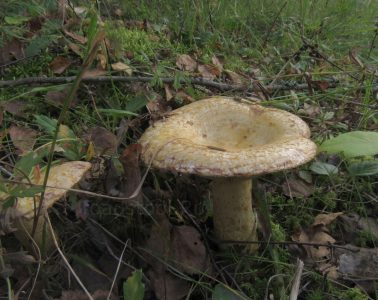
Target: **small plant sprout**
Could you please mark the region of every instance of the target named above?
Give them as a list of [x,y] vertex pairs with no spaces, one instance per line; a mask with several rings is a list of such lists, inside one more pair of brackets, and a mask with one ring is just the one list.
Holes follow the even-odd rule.
[[[216,236],[220,240],[248,242],[257,240],[257,221],[253,210],[251,193],[253,176],[293,168],[311,160],[316,155],[316,145],[309,139],[310,131],[306,123],[298,117],[285,111],[237,101],[226,97],[215,97],[195,102],[173,111],[163,120],[157,122],[144,133],[139,142],[143,147],[142,157],[145,162],[152,161],[152,165],[159,169],[168,170],[197,175],[212,179],[211,192],[213,203],[213,217]],[[255,252],[257,248],[256,244],[252,244],[246,248],[249,253]]]
[[[64,197],[69,189],[73,188],[82,178],[85,173],[90,169],[91,165],[89,162],[77,161],[71,161],[59,165],[55,165],[51,167],[42,205],[39,218],[34,231],[33,239],[40,249],[48,252],[54,246],[51,233],[45,221],[45,215],[49,209],[58,201]],[[18,239],[26,248],[31,249],[33,253],[35,252],[31,246],[30,237],[32,235],[35,217],[37,215],[40,204],[40,195],[36,195],[33,197],[26,197],[18,198],[15,207],[18,216],[16,223],[17,230],[15,234]],[[43,171],[39,178],[32,180],[32,183],[41,186],[43,183],[45,173]]]

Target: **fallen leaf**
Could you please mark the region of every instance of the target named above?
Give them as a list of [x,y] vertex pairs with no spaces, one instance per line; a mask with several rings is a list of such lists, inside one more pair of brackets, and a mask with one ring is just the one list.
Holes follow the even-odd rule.
[[230,70],[224,70],[225,73],[227,78],[231,81],[232,84],[237,85],[241,85],[243,84],[242,77],[238,74],[237,73]]
[[304,106],[303,110],[305,114],[311,117],[314,117],[320,114],[321,111],[319,106],[317,105],[313,105],[305,103],[304,102]]
[[198,66],[198,70],[202,77],[203,78],[206,80],[213,80],[218,76],[220,75],[219,70],[215,67],[211,65],[205,64],[207,65],[200,65]]
[[[311,228],[307,230],[302,230],[297,234],[292,236],[293,241],[300,243],[328,244],[333,244],[337,241],[326,232],[325,233],[324,228],[319,227],[317,228]],[[329,247],[321,246],[315,246],[303,245],[303,247],[306,251],[308,258],[312,259],[316,262],[325,258],[329,258],[331,252],[330,251]]]
[[336,212],[338,213],[321,214],[317,215],[312,225],[313,226],[317,226],[319,225],[326,226],[333,222],[335,219],[344,214],[342,213],[344,212]]
[[[81,290],[75,290],[73,291],[62,291],[62,294],[60,298],[54,300],[87,300],[88,298],[87,294]],[[118,298],[119,297],[115,297],[113,293],[111,293],[109,298],[107,298],[109,293],[108,291],[101,290],[97,290],[92,294],[92,298],[95,300],[100,300],[107,299],[114,300]]]
[[213,56],[212,59],[212,64],[217,67],[219,73],[220,75],[223,71],[223,65],[216,56]]
[[113,70],[117,71],[121,71],[126,73],[127,75],[131,76],[133,72],[132,68],[126,64],[125,64],[121,62],[116,62],[118,63],[114,63],[111,65]]
[[100,127],[95,127],[90,129],[83,135],[83,139],[84,139],[88,142],[92,142],[94,146],[96,155],[112,155],[116,154],[118,144],[117,137],[107,129]]
[[170,88],[168,84],[165,84],[164,86],[166,98],[166,101],[170,101],[173,97],[172,90],[171,92]]
[[68,46],[72,52],[73,52],[79,56],[79,57],[83,57],[83,53],[81,47],[79,45],[75,44],[69,42],[68,45]]
[[178,57],[176,61],[176,65],[179,69],[184,71],[193,72],[196,70],[197,66],[197,62],[188,55],[186,54],[185,54],[178,56]]
[[[45,191],[43,205],[46,209],[50,207],[57,201],[63,197],[67,192],[67,190],[71,188],[77,184],[88,170],[91,168],[91,164],[89,162],[77,161],[71,161],[59,165],[55,165],[51,167],[48,179],[47,186],[59,187],[59,189],[47,187]],[[34,210],[34,201],[33,197],[24,197],[22,198],[18,198],[16,209],[21,212],[27,217],[32,217]],[[38,185],[43,185],[44,177],[44,172],[41,177],[37,180],[32,179],[32,183]],[[38,202],[39,198],[38,195],[35,197],[37,200],[37,208],[39,204]]]
[[322,91],[326,91],[329,87],[330,85],[327,81],[323,81],[319,80],[320,81],[312,81],[312,85],[313,84],[319,89]]
[[92,78],[101,76],[106,75],[107,71],[106,70],[96,69],[90,69],[85,71],[84,70],[83,78]]
[[27,103],[26,101],[18,100],[12,100],[14,101],[9,101],[1,104],[5,111],[12,114],[12,115],[20,117],[24,117],[26,116],[25,112],[27,108]]
[[[337,241],[328,233],[328,230],[326,226],[333,222],[336,218],[343,214],[341,211],[337,213],[323,214],[316,216],[314,221],[310,228],[303,230],[303,229],[298,232],[294,235],[292,237],[293,240],[300,243],[328,244],[333,244]],[[308,257],[316,262],[320,262],[324,263],[322,259],[330,257],[331,252],[329,247],[321,246],[316,246],[303,245]]]
[[209,267],[209,262],[207,254],[206,249],[202,241],[199,233],[194,227],[190,226],[183,225],[181,226],[173,226],[171,234],[171,251],[172,260],[177,263],[177,269],[181,270],[189,274],[201,274],[207,271]]
[[58,56],[49,64],[50,68],[53,72],[55,74],[62,74],[72,63],[72,61],[71,60],[67,58],[62,56]]
[[160,273],[155,273],[154,270],[150,270],[146,273],[151,282],[152,287],[158,300],[174,300],[181,299],[189,293],[190,289],[190,284],[186,281],[180,278],[174,276],[166,272],[162,274]]
[[196,100],[184,91],[183,90],[179,90],[175,95],[175,99],[182,101],[185,104],[189,104],[195,101]]
[[[142,151],[142,146],[139,144],[132,144],[127,147],[120,158],[123,167],[124,173],[124,179],[121,183],[121,190],[122,194],[126,197],[130,196],[136,192],[140,184],[141,180],[141,175],[139,165],[139,161],[140,155]],[[142,202],[142,194],[140,190],[134,200],[140,203]]]
[[107,65],[107,59],[105,55],[101,53],[98,53],[96,58],[97,58],[98,63],[97,68],[100,69],[105,70]]
[[343,273],[343,277],[347,276],[350,278],[378,278],[378,262],[376,258],[378,257],[378,249],[374,248],[375,249],[363,248],[358,247],[351,245],[347,245],[346,248],[350,248],[357,251],[351,251],[345,250],[341,252],[343,252],[339,257],[339,272]]
[[23,127],[17,126],[11,126],[9,129],[9,134],[12,141],[14,145],[17,149],[21,150],[21,154],[32,150],[34,145],[36,142],[36,138],[38,134],[38,132],[30,128]]
[[284,184],[283,185],[283,192],[286,196],[291,197],[299,198],[303,197],[306,198],[313,194],[314,190],[314,189],[313,185],[311,185],[301,180],[297,179],[289,178],[291,179],[286,180]]
[[[68,87],[67,89],[60,91],[48,91],[44,97],[47,101],[56,106],[63,106],[65,100],[69,92],[69,91]],[[77,98],[76,94],[75,94],[70,106],[71,108],[75,106],[77,102]]]
[[361,234],[366,233],[370,234],[372,238],[378,240],[378,222],[377,218],[373,217],[362,217],[354,213],[348,213],[350,214],[340,216],[341,224],[345,232],[344,235],[345,240],[350,243],[353,242],[361,236]]
[[23,45],[20,41],[16,39],[12,39],[12,40],[5,44],[0,50],[0,65],[5,65],[9,63],[14,60],[18,60],[24,58],[25,56]]
[[85,44],[87,43],[87,38],[78,34],[71,32],[65,29],[63,29],[64,34],[70,37],[80,43],[84,45]]

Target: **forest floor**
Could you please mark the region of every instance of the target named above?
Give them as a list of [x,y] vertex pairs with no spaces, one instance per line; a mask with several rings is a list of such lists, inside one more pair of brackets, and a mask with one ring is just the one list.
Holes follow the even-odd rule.
[[[0,299],[214,299],[355,299],[378,299],[378,100],[378,28],[378,1],[255,0],[173,1],[21,1],[0,2],[0,201]],[[243,252],[245,245],[225,245],[215,237],[209,180],[192,175],[160,171],[142,162],[139,139],[146,129],[168,116],[172,110],[212,96],[229,96],[230,100],[282,109],[297,115],[309,125],[312,139],[318,146],[317,156],[310,162],[291,170],[262,175],[255,179],[253,194],[258,220],[258,251],[252,254]]]

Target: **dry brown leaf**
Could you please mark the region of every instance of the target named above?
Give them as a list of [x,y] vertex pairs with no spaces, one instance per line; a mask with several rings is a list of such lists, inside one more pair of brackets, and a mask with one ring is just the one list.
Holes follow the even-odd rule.
[[188,104],[195,101],[196,100],[184,91],[183,90],[179,90],[175,95],[175,99],[177,99],[183,101],[184,104]]
[[67,58],[62,56],[58,56],[49,64],[50,68],[53,72],[55,74],[62,74],[72,63],[72,61],[71,60]]
[[[45,191],[43,205],[45,209],[47,209],[52,206],[55,202],[59,200],[66,194],[68,189],[70,189],[78,183],[82,178],[87,171],[91,168],[91,164],[89,162],[77,161],[70,161],[59,165],[55,165],[51,167],[48,179],[47,186],[53,186],[51,187],[47,187]],[[25,197],[23,198],[18,198],[16,209],[23,214],[28,217],[32,217],[34,209],[34,201],[33,197]],[[39,185],[43,185],[44,177],[44,172],[41,177],[37,180],[32,179],[32,183]],[[36,196],[37,202],[37,207],[39,206],[38,201],[40,197]],[[53,187],[58,187],[59,189]]]
[[235,72],[226,69],[224,71],[227,77],[231,82],[232,84],[237,85],[241,85],[243,84],[242,77],[238,74]]
[[173,97],[172,90],[171,92],[170,88],[168,84],[165,84],[164,86],[166,98],[167,101],[170,101]]
[[326,226],[333,222],[336,218],[344,214],[342,213],[344,212],[336,212],[338,213],[321,214],[317,215],[312,225],[313,226],[317,226],[319,225]]
[[[72,291],[68,290],[69,291],[63,291],[61,297],[55,300],[88,300],[88,295],[87,297],[86,293],[81,290],[76,290]],[[109,298],[107,298],[109,293],[108,291],[100,290],[96,290],[92,295],[93,299],[96,300],[100,300],[107,299],[114,300],[118,298],[113,295],[112,292]]]
[[310,196],[314,192],[314,188],[313,185],[311,185],[299,179],[295,179],[289,178],[291,179],[286,180],[283,185],[283,192],[286,196],[291,197],[302,197],[306,198]]
[[179,69],[184,71],[193,72],[196,70],[197,66],[197,62],[188,55],[187,54],[183,54],[178,57],[176,61],[176,65]]
[[98,63],[97,68],[100,69],[105,70],[107,65],[107,59],[105,55],[101,53],[98,53],[96,58],[97,58]]
[[88,142],[92,142],[94,146],[96,155],[112,155],[116,154],[118,144],[117,137],[107,129],[100,127],[95,127],[90,129],[83,135],[83,139],[84,139]]
[[[303,230],[299,232],[299,234],[292,236],[293,241],[300,243],[329,244],[335,243],[335,239],[323,230],[323,228],[318,227],[316,228],[312,228],[306,231]],[[326,258],[324,257],[329,257],[330,253],[329,247],[321,246],[312,246],[304,245],[303,247],[306,251],[309,258],[316,260]]]
[[15,60],[21,59],[25,57],[23,46],[23,45],[20,41],[16,39],[12,39],[12,40],[5,44],[0,50],[0,65],[3,65]]
[[223,71],[223,65],[216,56],[213,56],[212,59],[212,64],[217,67],[217,68],[219,72],[220,75]]
[[323,81],[319,80],[320,81],[312,81],[311,83],[315,85],[316,87],[322,91],[326,91],[328,89],[330,85],[327,81]]
[[303,110],[305,114],[311,117],[317,116],[320,112],[321,111],[319,106],[317,105],[312,105],[305,103],[304,102],[304,106]]
[[117,71],[121,71],[126,73],[127,75],[131,76],[133,72],[132,68],[128,65],[121,62],[116,62],[118,63],[114,63],[111,65],[113,70]]
[[30,128],[23,127],[17,126],[11,126],[9,129],[9,134],[12,141],[15,147],[21,151],[21,154],[28,152],[32,150],[35,143],[38,132]]
[[106,70],[96,69],[88,69],[90,70],[86,70],[83,75],[83,78],[92,78],[106,75],[107,71]]
[[172,260],[177,263],[177,268],[189,274],[201,274],[207,271],[209,267],[209,262],[207,254],[206,249],[202,241],[199,233],[194,227],[188,226],[182,225],[184,226],[173,226],[171,234],[171,251]]
[[87,38],[78,34],[71,32],[65,29],[63,29],[64,34],[70,37],[80,43],[84,45],[85,44],[87,43]]
[[[69,89],[64,89],[66,90],[58,91],[51,91],[47,92],[44,98],[45,98],[45,100],[56,106],[62,106],[69,92]],[[73,97],[73,100],[71,101],[70,106],[71,108],[75,106],[77,102],[78,101],[76,93]]]
[[12,114],[12,115],[20,117],[24,117],[26,116],[25,112],[27,108],[27,102],[22,100],[12,100],[14,101],[9,101],[2,104],[1,104],[5,111]]
[[211,65],[205,64],[207,65],[198,65],[198,70],[202,77],[203,78],[206,80],[214,80],[217,76],[221,75],[220,74],[217,68]]
[[[127,147],[120,158],[123,167],[124,173],[124,179],[121,184],[121,191],[123,196],[127,197],[131,196],[136,191],[140,184],[141,180],[141,174],[139,166],[139,161],[140,155],[142,151],[142,146],[139,144],[132,144]],[[136,201],[140,203],[142,202],[142,194],[140,190],[138,194],[134,199]]]
[[167,272],[162,273],[158,273],[153,270],[149,270],[146,275],[150,278],[152,288],[155,293],[156,298],[159,300],[176,300],[181,299],[189,293],[190,289],[190,284],[186,281],[180,278],[176,277],[171,274]]
[[83,53],[79,45],[69,42],[68,45],[68,46],[72,52],[73,52],[79,56],[79,57],[83,57]]

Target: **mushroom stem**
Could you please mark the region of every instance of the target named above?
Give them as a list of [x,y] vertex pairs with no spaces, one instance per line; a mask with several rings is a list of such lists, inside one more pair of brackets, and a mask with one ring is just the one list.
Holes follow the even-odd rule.
[[[252,182],[250,178],[218,178],[213,180],[211,187],[213,202],[213,218],[215,231],[217,238],[221,240],[240,241],[257,241],[257,224],[256,217],[253,211],[252,204]],[[256,244],[251,244],[246,247],[246,252],[251,253],[256,252],[258,245]]]
[[[35,246],[30,239],[32,233],[34,220],[33,218],[22,217],[18,217],[15,223],[17,230],[15,233],[16,238],[20,241],[22,245],[26,248],[32,253],[37,256],[37,252]],[[46,223],[44,216],[38,217],[38,222],[34,233],[33,238],[35,242],[38,246],[43,257],[52,250],[54,246],[51,233]]]

